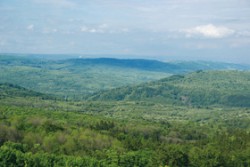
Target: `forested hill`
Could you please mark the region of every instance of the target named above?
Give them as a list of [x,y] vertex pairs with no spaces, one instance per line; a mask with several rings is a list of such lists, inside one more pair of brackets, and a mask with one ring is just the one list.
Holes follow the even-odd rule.
[[43,99],[55,99],[56,97],[52,95],[49,95],[37,92],[30,90],[27,89],[20,86],[8,83],[0,83],[0,99],[7,98],[13,98],[20,97],[24,98],[33,97],[37,97]]
[[66,96],[71,99],[78,99],[84,95],[90,93],[105,89],[114,88],[129,85],[133,85],[163,78],[170,75],[168,73],[162,72],[147,71],[138,69],[99,64],[95,64],[90,62],[83,64],[80,63],[82,59],[76,60],[56,60],[38,59],[19,56],[10,56],[0,55],[0,83],[8,83],[15,84],[34,91],[49,94],[54,94],[62,97]]
[[139,85],[140,86],[129,86],[110,90],[106,91],[102,91],[94,94],[87,99],[91,100],[142,100],[156,102],[175,104],[179,104],[201,106],[216,105],[237,106],[250,107],[250,72],[236,71],[199,71],[184,75],[175,75],[161,80]]
[[[41,56],[35,56],[37,55],[29,56],[19,56],[1,55],[0,53],[0,65],[12,65],[10,66],[18,65],[22,65],[20,66],[26,65],[40,67],[46,67],[50,69],[55,69],[61,67],[61,69],[69,68],[72,69],[81,67],[86,66],[93,66],[97,67],[101,66],[112,67],[117,67],[121,68],[134,69],[148,71],[162,72],[175,74],[178,73],[183,73],[195,71],[200,70],[250,70],[250,65],[245,64],[245,65],[240,64],[226,63],[220,62],[198,61],[186,61],[164,62],[156,60],[142,59],[127,59],[105,58],[74,58],[70,59],[69,56],[65,59],[46,59]],[[61,57],[58,54],[57,57]]]
[[97,58],[95,59],[84,59],[80,58],[76,59],[52,60],[38,58],[34,58],[22,56],[16,56],[0,55],[0,83],[9,83],[21,86],[27,89],[47,94],[53,94],[73,100],[81,100],[83,96],[102,90],[106,90],[126,86],[132,86],[147,82],[161,79],[169,76],[173,74],[182,74],[199,70],[207,70],[230,69],[246,70],[250,68],[249,66],[222,63],[206,62],[171,62],[167,63],[154,60],[132,59]]
[[[249,123],[250,117],[250,72],[236,71],[197,71],[192,73],[171,76],[167,73],[107,65],[94,65],[90,63],[85,65],[80,62],[72,60],[67,61],[63,60],[58,61],[15,58],[10,57],[1,59],[0,55],[0,84],[0,106],[0,166],[55,166],[120,167],[137,166],[150,167],[169,166],[173,167],[186,166],[196,167],[207,166],[225,166],[229,167],[242,166],[250,166],[249,156],[250,150],[250,127]],[[82,97],[85,92],[121,86],[122,84],[139,86],[128,86],[100,92],[88,97],[89,101],[85,100],[63,99],[49,99],[43,93],[50,92],[61,95],[77,95]],[[169,76],[156,81],[151,81],[164,76]]]
[[190,61],[168,62],[163,62],[155,60],[137,59],[126,59],[104,58],[88,58],[84,59],[80,58],[79,59],[75,59],[61,60],[60,62],[66,63],[70,63],[71,65],[78,66],[90,65],[94,66],[98,66],[102,65],[107,66],[125,68],[129,68],[142,70],[160,72],[164,72],[173,74],[177,74],[190,72],[200,70],[250,70],[250,65],[244,65],[228,63],[217,62],[199,61]]
[[163,72],[174,73],[183,72],[183,70],[179,65],[175,64],[168,63],[162,62],[155,60],[135,59],[124,59],[104,58],[98,58],[92,59],[88,58],[90,59],[73,59],[65,60],[65,62],[69,62],[75,65],[86,65],[90,64],[95,66],[102,65],[109,66],[113,66],[123,68],[130,68],[143,70],[150,71]]

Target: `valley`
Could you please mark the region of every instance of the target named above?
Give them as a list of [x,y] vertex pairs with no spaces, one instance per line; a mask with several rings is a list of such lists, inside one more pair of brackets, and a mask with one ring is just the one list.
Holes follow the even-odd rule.
[[[250,105],[250,71],[241,69],[201,69],[185,69],[167,64],[168,70],[153,65],[157,62],[145,61],[152,64],[143,66],[144,61],[136,60],[134,64],[130,62],[126,65],[126,61],[109,59],[85,60],[46,60],[41,64],[41,60],[17,57],[13,58],[2,56],[0,60],[0,157],[0,166],[98,166],[102,167],[109,166],[149,166],[168,166],[172,167],[185,166],[199,167],[204,166],[225,166],[230,167],[250,165]],[[92,88],[88,87],[87,80],[91,81]],[[169,67],[176,67],[170,71]]]

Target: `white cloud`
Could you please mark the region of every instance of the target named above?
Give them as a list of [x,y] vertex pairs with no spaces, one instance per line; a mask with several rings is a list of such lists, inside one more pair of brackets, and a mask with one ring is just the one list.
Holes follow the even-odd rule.
[[87,27],[88,26],[82,26],[81,29],[82,32],[95,33],[101,33],[104,32],[100,29]]
[[91,33],[101,32],[101,31],[93,28],[88,31]]
[[108,32],[109,28],[108,30],[108,25],[106,24],[102,24],[97,26],[92,27],[94,26],[90,27],[86,26],[82,26],[80,30],[83,32],[96,33],[103,33]]
[[188,29],[182,30],[182,32],[186,33],[186,36],[189,37],[198,36],[202,36],[208,38],[221,38],[226,37],[232,35],[235,31],[226,27],[222,26],[214,26],[213,24],[209,24],[207,25],[203,25]]
[[111,33],[109,34],[116,33],[125,33],[129,32],[129,29],[127,28],[111,28],[109,25],[105,24],[99,24],[101,25],[89,26],[83,25],[80,29],[81,32],[88,33]]
[[44,34],[57,33],[58,31],[58,29],[56,28],[44,28],[42,32]]
[[89,30],[89,28],[85,26],[82,26],[81,29],[82,32],[88,32]]
[[32,24],[29,25],[25,28],[30,31],[33,31],[34,29],[34,25]]
[[100,30],[101,29],[105,29],[108,28],[108,25],[106,24],[103,24],[99,25]]

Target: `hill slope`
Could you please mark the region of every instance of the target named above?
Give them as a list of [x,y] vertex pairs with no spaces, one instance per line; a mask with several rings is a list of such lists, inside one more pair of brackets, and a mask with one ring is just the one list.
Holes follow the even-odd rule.
[[66,96],[72,99],[78,99],[86,94],[94,92],[101,90],[114,88],[128,85],[132,85],[154,80],[155,80],[169,76],[169,74],[161,72],[148,71],[134,68],[128,68],[95,63],[91,62],[82,63],[81,60],[60,60],[56,61],[52,60],[36,59],[32,59],[21,57],[4,56],[0,56],[0,82],[5,83],[9,83],[16,84],[31,90],[48,94],[55,94],[61,96]]
[[[128,87],[112,90],[112,98],[103,96],[103,100],[117,97],[121,99],[148,100],[139,102],[135,101],[76,101],[42,100],[43,94],[35,92],[13,84],[0,84],[0,166],[108,166],[153,166],[192,166],[196,167],[213,165],[228,166],[249,166],[250,140],[249,126],[250,114],[250,108],[230,107],[219,106],[215,107],[199,108],[158,103],[153,103],[153,101],[169,102],[190,105],[197,104],[216,104],[220,102],[228,102],[220,99],[221,95],[228,97],[233,94],[249,97],[249,72],[229,71],[215,71],[205,72],[199,71],[184,76],[178,75],[134,87]],[[246,106],[249,99],[240,97],[242,99],[232,99],[233,103],[228,105],[242,106],[234,102],[239,102]],[[220,95],[217,103],[211,102],[216,96]],[[200,98],[204,101],[196,101]],[[105,91],[107,96],[109,91]],[[208,96],[202,99],[204,95]]]
[[222,63],[204,62],[187,62],[167,63],[154,60],[130,59],[97,58],[95,59],[73,59],[59,60],[37,59],[28,57],[0,55],[0,82],[16,84],[31,90],[48,94],[53,94],[70,99],[81,99],[88,94],[103,90],[132,85],[136,85],[147,82],[164,78],[172,74],[186,73],[187,72],[203,69],[209,70],[220,69],[239,69],[244,70],[249,67],[246,66]]
[[124,87],[101,92],[94,94],[87,99],[92,100],[141,100],[168,103],[178,104],[193,105],[199,106],[200,105],[210,105],[219,104],[231,106],[239,106],[250,107],[250,72],[232,71],[211,71],[207,72],[200,71],[192,73],[183,76],[181,75],[176,75],[157,81],[139,85],[140,86],[128,87]]
[[55,99],[56,97],[51,96],[53,95],[48,95],[37,92],[30,90],[27,89],[20,86],[8,83],[0,83],[0,99],[7,98],[13,98],[20,97],[24,98],[31,97],[38,97],[44,99]]
[[155,60],[134,59],[124,59],[104,58],[97,58],[95,59],[75,59],[65,60],[65,62],[69,62],[75,65],[86,65],[90,64],[95,65],[103,65],[116,67],[125,68],[129,68],[142,70],[149,71],[161,72],[174,73],[182,72],[182,68],[179,65],[175,64],[168,63],[162,62]]

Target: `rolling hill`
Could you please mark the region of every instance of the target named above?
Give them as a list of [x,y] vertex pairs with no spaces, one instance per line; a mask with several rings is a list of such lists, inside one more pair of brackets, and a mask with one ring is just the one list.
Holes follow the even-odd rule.
[[54,94],[61,97],[71,99],[76,99],[80,100],[84,97],[101,90],[106,90],[126,86],[132,86],[147,82],[161,79],[169,76],[173,74],[183,74],[194,71],[201,70],[213,70],[230,69],[245,70],[250,69],[248,66],[234,64],[207,62],[169,62],[167,63],[154,60],[132,59],[97,58],[93,59],[58,59],[54,60],[33,58],[25,56],[20,56],[0,55],[0,83],[7,83],[16,84],[31,90],[47,94]]
[[130,86],[118,88],[110,90],[102,91],[94,94],[87,99],[92,100],[110,100],[117,101],[126,100],[145,101],[160,102],[162,103],[179,104],[201,106],[216,105],[241,106],[246,107],[250,107],[250,72],[234,71],[199,71],[184,75],[174,75],[170,77],[137,86]]
[[[173,75],[162,79],[141,84],[134,86],[137,82],[129,86],[102,91],[88,96],[88,100],[75,101],[57,98],[10,83],[0,83],[0,166],[104,166],[153,166],[192,166],[196,167],[205,166],[249,166],[250,112],[249,104],[250,98],[250,71],[204,71],[200,70],[189,74]],[[91,60],[67,60],[53,61],[49,60],[37,61],[37,59],[27,60],[20,58],[8,60],[0,61],[1,76],[0,81],[7,80],[33,86],[34,89],[40,89],[44,92],[53,92],[57,93],[55,88],[63,88],[60,93],[70,93],[83,97],[82,92],[86,91],[85,84],[87,73],[96,77],[89,78],[92,84],[96,84],[94,91],[105,88],[96,86],[106,78],[106,84],[110,84],[120,77],[125,81],[124,75],[130,76],[131,72],[139,71],[143,74],[159,74],[159,72],[152,72],[148,69],[138,70],[144,66],[135,64],[121,67],[101,63],[109,60],[97,62],[87,62]],[[81,81],[78,87],[73,87],[76,83]],[[55,87],[51,87],[52,82],[56,82]]]
[[119,67],[92,62],[88,62],[84,64],[79,64],[77,60],[53,60],[37,59],[33,59],[22,57],[4,56],[0,56],[0,83],[9,83],[16,84],[31,90],[48,94],[54,94],[60,96],[67,97],[71,99],[78,99],[86,94],[95,92],[101,90],[119,87],[128,85],[132,85],[154,80],[157,80],[164,77],[169,76],[169,74],[164,72],[145,71],[140,69]]
[[56,97],[56,96],[45,94],[37,92],[30,90],[27,89],[20,86],[8,83],[0,83],[0,99],[9,98],[17,98],[15,97],[27,98],[31,97],[32,98],[36,97],[42,99],[55,99]]

